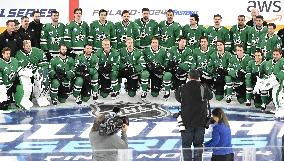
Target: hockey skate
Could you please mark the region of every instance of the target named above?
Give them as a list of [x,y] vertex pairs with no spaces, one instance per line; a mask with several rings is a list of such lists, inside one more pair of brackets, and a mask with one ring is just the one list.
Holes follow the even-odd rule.
[[251,106],[251,101],[250,100],[246,100],[245,104],[247,105],[245,106]]
[[229,103],[231,103],[232,99],[232,96],[227,96],[226,98],[226,102]]
[[99,93],[95,92],[93,94],[93,99],[94,101],[98,100],[98,94]]
[[117,92],[112,92],[111,95],[112,100],[118,99],[117,98],[117,97],[119,93]]
[[78,105],[82,104],[81,96],[78,96],[75,101]]
[[147,96],[147,92],[146,91],[142,91],[141,97],[142,101],[145,101]]
[[166,101],[167,101],[170,96],[170,91],[165,91],[165,93],[163,97]]

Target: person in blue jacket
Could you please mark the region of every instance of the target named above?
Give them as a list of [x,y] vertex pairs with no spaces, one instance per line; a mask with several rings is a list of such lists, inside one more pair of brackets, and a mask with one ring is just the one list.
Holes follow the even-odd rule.
[[213,152],[212,156],[211,161],[234,161],[234,154],[232,148],[231,139],[231,132],[227,116],[221,108],[217,108],[212,111],[213,118],[212,116],[212,119],[217,123],[213,128],[212,135],[212,139],[205,143],[204,145],[205,149],[207,147],[213,147]]

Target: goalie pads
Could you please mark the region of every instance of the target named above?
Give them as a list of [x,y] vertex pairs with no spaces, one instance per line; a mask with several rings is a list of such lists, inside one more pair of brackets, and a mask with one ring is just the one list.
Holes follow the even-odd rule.
[[21,83],[22,89],[24,91],[19,91],[21,88],[17,88],[16,94],[15,94],[17,98],[17,95],[23,93],[23,95],[20,100],[15,99],[16,103],[18,104],[27,110],[29,110],[33,105],[33,104],[30,100],[30,96],[32,92],[32,87],[31,78],[23,75],[21,75],[20,78],[19,77]]
[[38,68],[35,73],[34,76],[34,95],[36,99],[39,106],[41,107],[48,106],[50,104],[47,98],[49,94],[49,79],[48,70],[44,68]]

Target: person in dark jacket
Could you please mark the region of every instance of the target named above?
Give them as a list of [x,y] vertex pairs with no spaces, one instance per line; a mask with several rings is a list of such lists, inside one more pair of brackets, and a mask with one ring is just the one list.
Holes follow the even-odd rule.
[[[17,51],[20,50],[21,46],[20,44],[21,40],[20,40],[18,35],[16,31],[15,33],[15,24],[14,20],[8,20],[6,23],[7,28],[6,29],[3,33],[0,34],[0,50],[1,52],[3,48],[8,47],[11,49],[11,57],[14,57]],[[2,55],[0,56],[1,58],[2,56]]]
[[281,49],[283,54],[284,52],[284,28],[280,29],[277,33],[277,35],[281,38],[282,42]]
[[23,16],[22,18],[21,16],[21,25],[19,29],[18,28],[17,33],[19,34],[20,40],[21,38],[20,44],[21,48],[23,46],[22,42],[25,40],[30,40],[32,44],[32,48],[33,47],[35,46],[35,42],[34,33],[30,27],[29,29],[29,18],[27,16]]
[[[117,133],[115,125],[115,117],[110,113],[108,114],[104,114],[97,116],[97,117],[89,134],[89,141],[90,141],[93,153],[92,161],[119,161],[118,155],[119,157],[123,156],[120,154],[124,154],[127,153],[128,145],[127,138],[127,134],[126,134],[128,127],[125,123],[121,129],[121,137],[118,136]],[[127,161],[125,158],[122,160]]]
[[34,11],[32,14],[33,21],[29,23],[29,28],[33,33],[34,42],[33,46],[39,48],[40,48],[40,42],[41,32],[43,25],[40,21],[40,13],[37,9],[37,11]]
[[205,143],[204,145],[205,149],[207,147],[214,147],[212,156],[211,161],[234,161],[234,154],[232,148],[231,139],[231,132],[227,117],[221,108],[217,108],[212,111],[213,119],[217,124],[213,127],[212,135],[212,139]]
[[182,143],[183,155],[184,161],[191,161],[192,159],[191,145],[193,144],[194,148],[196,148],[194,151],[194,161],[202,161],[202,155],[203,151],[202,149],[204,140],[205,128],[207,121],[207,104],[208,100],[212,99],[213,95],[211,90],[205,84],[201,84],[200,79],[199,71],[194,69],[189,72],[189,81],[185,84],[183,86],[179,87],[175,94],[176,98],[181,104],[181,116],[184,127],[185,125],[185,130],[181,132]]

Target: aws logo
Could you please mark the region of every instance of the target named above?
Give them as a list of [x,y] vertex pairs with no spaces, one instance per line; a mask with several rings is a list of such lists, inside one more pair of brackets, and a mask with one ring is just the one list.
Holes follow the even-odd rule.
[[[260,14],[263,13],[275,13],[275,15],[268,16],[271,17],[267,19],[266,17],[265,21],[269,22],[273,22],[282,20],[282,14],[278,12],[282,11],[282,1],[278,0],[274,1],[264,1],[258,0],[260,1],[248,1],[247,12],[251,12],[252,9],[255,8],[259,10]],[[247,17],[250,19],[251,19],[251,17]]]
[[257,8],[260,12],[280,12],[282,9],[281,5],[281,1],[248,1],[248,5],[249,4],[246,11],[251,12],[252,7],[253,8]]

